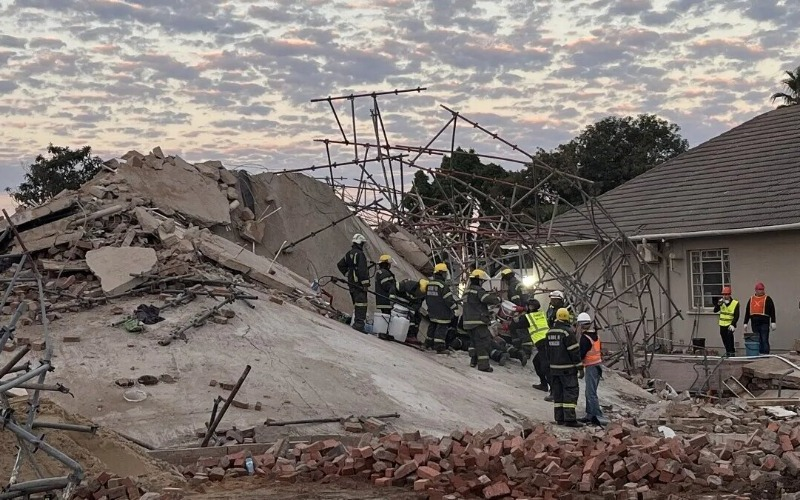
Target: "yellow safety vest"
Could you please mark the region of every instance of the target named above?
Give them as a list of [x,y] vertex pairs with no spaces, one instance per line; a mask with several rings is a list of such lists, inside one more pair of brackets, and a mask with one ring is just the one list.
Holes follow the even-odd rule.
[[526,314],[526,318],[529,324],[529,333],[534,344],[542,340],[546,337],[549,327],[545,313],[541,311],[537,311],[535,312]]
[[732,324],[734,316],[734,312],[738,304],[738,300],[732,300],[730,304],[726,305],[724,302],[720,304],[719,319],[719,326],[726,327]]

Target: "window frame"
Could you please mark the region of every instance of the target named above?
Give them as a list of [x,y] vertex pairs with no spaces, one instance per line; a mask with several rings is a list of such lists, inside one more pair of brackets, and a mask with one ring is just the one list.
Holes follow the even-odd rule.
[[[714,248],[691,250],[687,250],[688,279],[690,310],[698,312],[705,312],[713,310],[713,297],[721,295],[721,289],[725,286],[730,286],[731,275],[730,248]],[[705,280],[711,274],[717,274],[722,283],[713,282],[709,283]],[[720,271],[708,271],[706,265],[719,263]],[[706,293],[707,287],[714,287],[720,290],[714,293]],[[696,294],[697,286],[701,292],[699,298]],[[706,305],[705,297],[710,297],[709,305]],[[711,256],[714,252],[718,252],[718,257]],[[695,264],[699,264],[699,269],[695,271]]]

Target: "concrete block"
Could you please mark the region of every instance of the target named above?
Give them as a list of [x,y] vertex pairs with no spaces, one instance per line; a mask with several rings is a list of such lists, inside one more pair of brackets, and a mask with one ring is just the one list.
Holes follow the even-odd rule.
[[151,248],[127,247],[104,247],[99,249],[87,252],[86,257],[87,264],[91,270],[100,280],[103,292],[107,294],[114,294],[128,291],[144,281],[131,275],[151,272],[157,264],[157,258],[155,250]]

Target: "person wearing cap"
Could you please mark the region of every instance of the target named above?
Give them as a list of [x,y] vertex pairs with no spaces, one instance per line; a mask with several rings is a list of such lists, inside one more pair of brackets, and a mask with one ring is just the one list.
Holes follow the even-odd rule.
[[418,343],[417,339],[418,331],[421,319],[420,309],[425,298],[429,281],[423,278],[418,280],[406,279],[401,281],[397,286],[395,295],[390,297],[391,300],[399,303],[404,306],[409,308],[412,312],[408,334],[406,339],[406,343]]
[[720,335],[726,352],[726,356],[731,357],[736,355],[735,349],[734,334],[740,314],[739,302],[731,297],[732,292],[731,287],[725,286],[722,290],[722,298],[717,301],[714,308],[714,312],[719,314],[719,323]]
[[367,293],[369,288],[370,282],[369,270],[366,256],[364,252],[364,246],[366,242],[366,238],[361,234],[355,234],[352,239],[352,247],[337,264],[338,269],[347,279],[348,287],[354,307],[354,320],[351,327],[365,334],[365,327],[368,304],[368,297]]
[[547,373],[549,366],[546,357],[546,337],[549,326],[545,313],[540,310],[541,306],[540,302],[534,297],[529,297],[527,300],[527,313],[514,320],[511,327],[523,329],[528,337],[531,344],[535,346],[537,350],[536,354],[533,358],[534,369],[539,379],[539,384],[532,387],[542,391],[549,391],[549,385]]
[[577,403],[579,396],[579,384],[578,379],[584,377],[584,369],[579,350],[580,346],[570,325],[570,312],[565,308],[561,308],[556,311],[555,321],[546,336],[547,344],[547,355],[549,362],[550,373],[551,393],[553,399],[555,420],[557,424],[572,427],[581,427],[582,423],[578,422],[576,416]]
[[479,371],[486,372],[492,372],[493,368],[489,364],[492,336],[488,327],[491,323],[491,317],[487,306],[500,304],[503,300],[494,293],[484,289],[483,285],[489,278],[488,274],[482,270],[476,269],[469,274],[469,285],[464,294],[464,301],[462,317],[463,329],[470,333],[472,349],[471,366],[476,366]]
[[[526,327],[516,326],[512,323],[509,327],[509,335],[503,339],[512,345],[514,349],[511,357],[518,359],[524,368],[528,362],[533,353],[533,344],[531,340]],[[522,284],[512,270],[508,268],[504,268],[501,272],[501,279],[505,286],[507,291],[507,300],[515,304],[520,312],[525,311],[529,297],[524,292]]]
[[524,307],[527,300],[526,294],[524,293],[522,284],[513,271],[509,268],[504,268],[501,272],[501,281],[505,286],[507,293],[507,300],[508,300],[518,306]]
[[585,373],[585,405],[586,415],[578,421],[585,423],[589,423],[600,426],[604,425],[602,410],[600,406],[597,391],[602,375],[602,362],[601,345],[596,326],[591,317],[588,313],[584,312],[577,316],[577,333],[580,337],[580,353]]
[[[757,338],[759,345],[759,354],[770,354],[770,345],[769,340],[770,330],[774,331],[777,328],[775,306],[772,298],[765,294],[765,285],[760,282],[755,285],[755,294],[748,300],[743,321],[745,337],[750,338]],[[749,335],[749,328],[752,328],[752,335]]]
[[437,353],[445,353],[448,330],[453,318],[454,314],[458,307],[456,303],[447,280],[448,267],[443,262],[435,265],[433,275],[428,283],[426,295],[426,302],[430,324],[427,332],[426,347],[435,349]]

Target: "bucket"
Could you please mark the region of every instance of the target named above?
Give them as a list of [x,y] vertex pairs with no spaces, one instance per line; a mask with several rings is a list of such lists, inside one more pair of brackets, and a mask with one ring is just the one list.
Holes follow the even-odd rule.
[[405,342],[407,337],[410,324],[410,320],[407,318],[393,314],[389,323],[388,334],[399,342]]
[[506,300],[501,303],[498,312],[497,316],[502,319],[509,320],[515,316],[516,312],[516,305],[512,302]]
[[376,334],[384,334],[388,333],[389,326],[391,315],[375,312],[373,318],[372,332]]
[[759,356],[759,341],[749,341],[745,340],[745,348],[746,356]]
[[391,312],[391,316],[403,317],[404,318],[409,318],[411,313],[410,309],[399,304],[394,304]]

